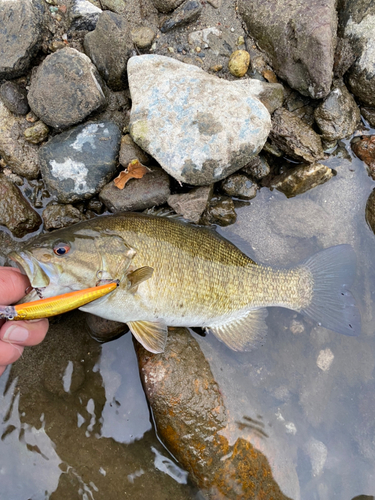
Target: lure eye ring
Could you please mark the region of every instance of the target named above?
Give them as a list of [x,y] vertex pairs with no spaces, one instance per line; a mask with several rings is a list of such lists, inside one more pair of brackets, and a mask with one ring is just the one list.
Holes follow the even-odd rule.
[[53,248],[53,252],[58,256],[62,256],[61,257],[67,254],[70,250],[70,245],[64,242],[59,242],[55,244]]

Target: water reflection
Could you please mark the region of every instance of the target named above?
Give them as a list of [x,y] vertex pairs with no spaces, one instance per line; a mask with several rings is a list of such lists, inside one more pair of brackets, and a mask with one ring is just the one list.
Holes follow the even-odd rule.
[[85,334],[84,314],[77,312],[64,316],[61,322],[53,325],[44,343],[36,348],[27,350],[22,359],[11,368],[5,388],[6,377],[1,377],[0,450],[1,491],[0,498],[16,500],[49,498],[116,499],[126,494],[135,499],[152,498],[176,498],[180,500],[192,498],[194,492],[184,481],[176,482],[175,474],[178,468],[164,467],[162,475],[155,459],[155,452],[173,464],[152,430],[149,411],[139,379],[137,363],[130,334],[102,346]]

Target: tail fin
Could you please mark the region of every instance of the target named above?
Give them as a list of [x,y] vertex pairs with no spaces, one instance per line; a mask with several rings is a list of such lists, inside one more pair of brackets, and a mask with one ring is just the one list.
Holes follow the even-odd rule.
[[302,265],[306,267],[312,273],[313,279],[313,297],[309,306],[301,311],[303,313],[318,322],[324,327],[339,333],[352,336],[359,335],[361,328],[360,314],[355,304],[354,298],[348,289],[352,283],[355,275],[356,267],[356,257],[351,245],[338,245],[319,252],[305,261]]

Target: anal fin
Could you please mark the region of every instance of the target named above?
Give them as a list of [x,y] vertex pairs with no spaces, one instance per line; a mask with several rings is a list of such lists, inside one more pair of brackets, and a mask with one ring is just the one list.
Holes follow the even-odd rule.
[[252,310],[245,316],[239,319],[217,326],[209,327],[209,328],[217,338],[233,350],[238,351],[249,351],[257,347],[264,339],[267,333],[267,326],[265,322],[265,319],[268,313],[264,307],[260,309]]
[[166,324],[163,320],[152,321],[145,321],[127,322],[128,326],[132,333],[138,341],[142,344],[144,348],[153,353],[160,353],[164,351],[168,333],[168,328]]

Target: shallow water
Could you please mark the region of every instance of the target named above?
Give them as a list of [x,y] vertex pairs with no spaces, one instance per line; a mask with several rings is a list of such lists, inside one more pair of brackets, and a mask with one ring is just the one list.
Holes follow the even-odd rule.
[[[358,255],[357,279],[353,288],[362,314],[362,334],[357,338],[343,336],[327,330],[291,311],[279,308],[270,309],[267,320],[269,331],[266,342],[258,350],[248,353],[233,353],[211,335],[204,338],[195,335],[217,381],[233,423],[228,429],[226,437],[233,443],[239,436],[248,439],[268,457],[274,477],[284,494],[295,500],[314,500],[351,499],[360,494],[375,495],[375,387],[374,292],[375,277],[374,252],[375,236],[365,223],[365,203],[375,184],[367,175],[362,162],[335,159],[330,163],[338,172],[335,178],[309,192],[289,200],[279,192],[262,189],[248,207],[239,209],[237,223],[219,231],[259,262],[280,266],[292,266],[322,248],[343,243],[351,244]],[[130,334],[101,346],[86,335],[82,313],[76,312],[55,323],[43,344],[26,352],[22,359],[0,379],[0,499],[9,500],[77,498],[88,499],[193,499],[200,495],[187,483],[185,472],[177,466],[157,439],[139,378],[137,363]],[[248,426],[248,417],[262,424],[267,436],[260,437],[254,426]]]

